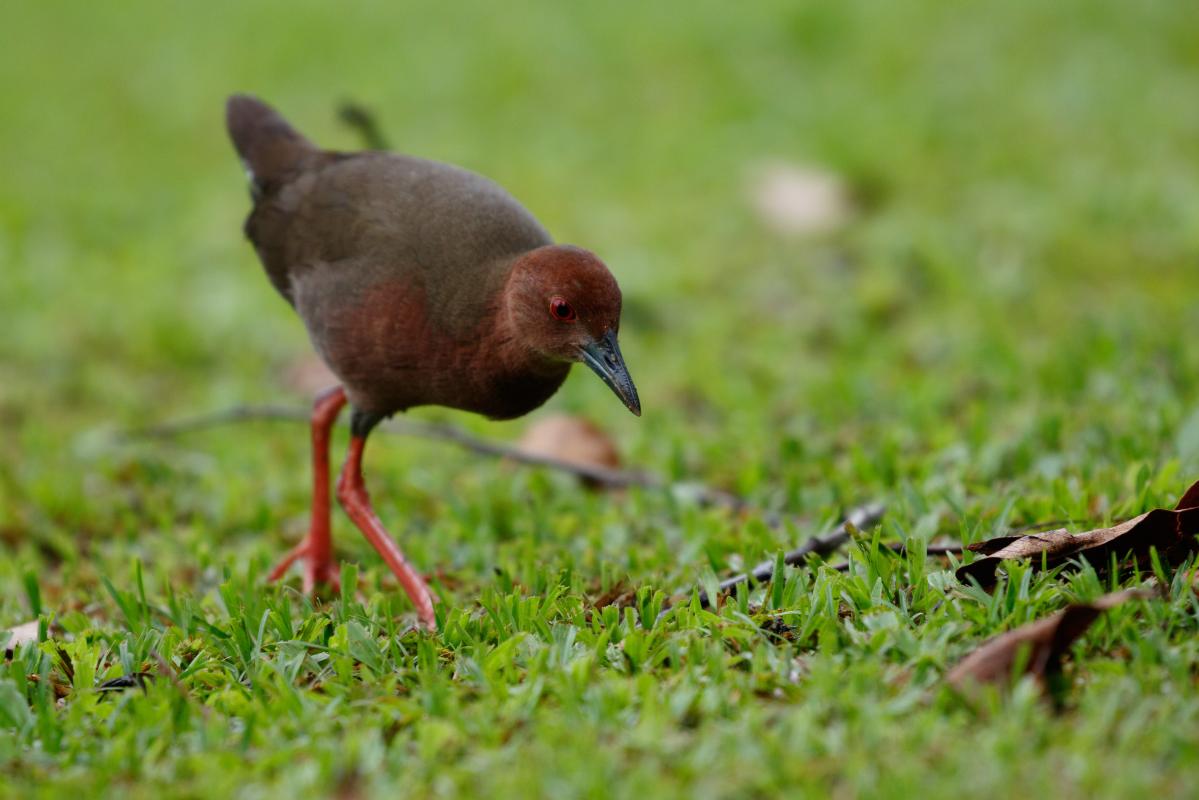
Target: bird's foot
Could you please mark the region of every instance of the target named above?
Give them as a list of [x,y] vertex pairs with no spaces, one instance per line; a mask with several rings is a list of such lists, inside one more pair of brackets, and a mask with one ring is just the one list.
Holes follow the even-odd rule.
[[307,595],[311,595],[318,585],[326,585],[336,593],[340,593],[341,588],[339,563],[328,553],[318,555],[310,540],[306,538],[279,561],[268,575],[267,579],[269,583],[279,580],[296,560],[303,560],[303,592]]

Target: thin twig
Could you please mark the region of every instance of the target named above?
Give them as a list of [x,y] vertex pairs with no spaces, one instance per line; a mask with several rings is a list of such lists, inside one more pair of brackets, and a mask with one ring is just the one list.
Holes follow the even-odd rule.
[[[849,540],[853,530],[863,530],[873,527],[882,519],[885,509],[881,503],[874,503],[851,510],[845,517],[844,521],[835,529],[823,537],[814,537],[798,547],[786,553],[783,560],[786,565],[797,566],[805,562],[809,555],[822,556],[833,553]],[[775,561],[769,560],[760,563],[749,572],[735,575],[721,582],[718,591],[723,595],[733,590],[740,584],[750,581],[761,584],[769,582],[773,574]],[[701,607],[707,608],[711,603],[711,599],[706,592],[701,592],[699,598]]]
[[[452,443],[474,453],[567,473],[609,488],[639,487],[654,490],[668,491],[691,498],[700,505],[727,508],[735,511],[754,512],[744,499],[727,491],[694,483],[673,483],[659,476],[643,471],[618,469],[575,463],[527,452],[516,446],[477,437],[457,427],[405,419],[393,419],[381,425],[379,430],[398,435]],[[123,442],[144,439],[173,439],[182,435],[228,425],[254,421],[308,422],[311,413],[302,407],[265,405],[261,406],[237,406],[207,414],[173,420],[125,431],[118,436]],[[779,527],[783,521],[782,515],[771,512],[758,512],[765,523],[772,527]]]

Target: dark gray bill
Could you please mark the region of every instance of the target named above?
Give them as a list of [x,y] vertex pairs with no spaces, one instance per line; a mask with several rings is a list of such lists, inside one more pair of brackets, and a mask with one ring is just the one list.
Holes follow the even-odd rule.
[[583,347],[581,351],[584,361],[624,403],[634,415],[641,416],[641,409],[638,394],[621,354],[615,332],[609,331],[599,339]]

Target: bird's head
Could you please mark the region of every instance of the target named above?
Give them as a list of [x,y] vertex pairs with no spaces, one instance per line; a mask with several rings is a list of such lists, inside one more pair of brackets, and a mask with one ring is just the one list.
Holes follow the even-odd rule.
[[550,245],[525,253],[515,263],[505,291],[507,310],[515,334],[526,347],[546,359],[558,362],[582,362],[592,369],[635,415],[641,416],[639,398],[620,351],[617,340],[621,310],[621,292],[614,278],[602,261],[589,251],[570,246]]

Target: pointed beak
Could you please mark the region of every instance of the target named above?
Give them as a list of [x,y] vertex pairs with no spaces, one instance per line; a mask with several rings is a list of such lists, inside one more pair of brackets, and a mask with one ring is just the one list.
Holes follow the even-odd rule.
[[634,415],[641,416],[641,409],[638,394],[621,354],[615,332],[609,331],[600,338],[584,346],[581,350],[582,359],[622,401]]

